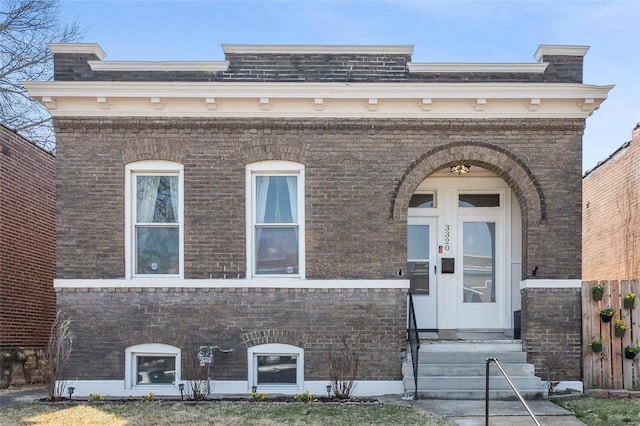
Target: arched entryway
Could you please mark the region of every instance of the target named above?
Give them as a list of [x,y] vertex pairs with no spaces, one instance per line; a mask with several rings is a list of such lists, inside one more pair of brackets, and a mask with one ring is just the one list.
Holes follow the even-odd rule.
[[407,219],[407,248],[408,272],[410,277],[423,276],[428,270],[429,278],[429,292],[417,290],[414,296],[418,325],[420,329],[493,330],[511,329],[512,294],[515,290],[511,284],[514,280],[518,283],[521,268],[520,221],[520,210],[518,204],[513,202],[512,192],[506,182],[487,170],[476,166],[470,166],[468,173],[459,175],[447,169],[433,174],[419,185],[409,203]]
[[[414,277],[414,282],[429,282],[429,291],[417,289],[414,296],[418,325],[423,330],[445,330],[498,331],[510,334],[513,330],[513,312],[520,310],[519,286],[526,263],[526,243],[529,223],[541,223],[545,217],[544,198],[535,178],[521,161],[503,150],[484,144],[455,144],[434,150],[413,163],[397,187],[395,202],[392,211],[394,220],[407,220],[407,255],[409,275]],[[463,170],[455,170],[455,166],[464,166]]]

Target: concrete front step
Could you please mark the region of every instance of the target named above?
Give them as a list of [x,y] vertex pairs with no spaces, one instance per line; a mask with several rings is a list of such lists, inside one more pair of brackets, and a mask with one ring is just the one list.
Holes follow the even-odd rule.
[[[526,363],[526,353],[522,352],[487,352],[462,351],[458,352],[420,352],[418,356],[418,361],[420,365],[425,364],[465,364],[469,363],[476,364],[482,364],[486,362],[487,358],[496,358],[502,364]],[[406,359],[411,362],[410,354]]]
[[[419,364],[418,373],[419,377],[456,376],[480,376],[485,377],[486,373],[486,363],[467,363],[455,364],[451,363],[449,364]],[[535,366],[531,364],[520,363],[512,364],[505,364],[501,363],[501,365],[509,377],[514,376],[535,376]],[[413,376],[413,368],[411,363],[403,363],[402,370],[404,376]],[[489,377],[501,375],[501,373],[494,362],[489,365]]]
[[[438,389],[451,391],[470,390],[484,390],[486,381],[485,377],[445,376],[434,376],[430,377],[418,377],[418,387],[419,391],[430,389]],[[543,385],[540,379],[534,376],[516,376],[510,378],[516,389],[535,390],[541,389]],[[498,390],[511,389],[508,383],[503,376],[492,376],[489,380],[489,389]],[[405,389],[414,390],[414,382],[412,377],[404,379]]]
[[[485,399],[486,361],[489,357],[497,359],[513,384],[521,395],[528,399],[548,398],[548,390],[545,383],[535,376],[535,367],[528,363],[520,341],[500,339],[496,340],[429,340],[421,343],[418,368],[418,395],[425,398],[458,399]],[[489,386],[491,399],[518,399],[495,363],[491,362],[489,366]],[[413,394],[415,388],[410,354],[402,367],[405,391],[409,394]]]
[[512,352],[522,352],[522,342],[519,340],[463,340],[446,341],[429,340],[421,342],[420,353],[449,352],[457,352],[461,351],[468,352],[489,352],[493,353]]
[[[434,376],[426,378],[418,378],[418,391],[419,397],[431,399],[484,399],[486,395],[485,384],[485,377],[479,378],[478,382],[462,377],[441,377],[441,380],[434,380]],[[536,377],[509,377],[513,384],[523,398],[528,399],[548,399],[548,390],[543,382]],[[506,381],[494,376],[490,379],[489,390],[489,397],[493,400],[516,400],[517,396]],[[412,377],[404,379],[404,387],[407,394],[413,395],[415,387]]]

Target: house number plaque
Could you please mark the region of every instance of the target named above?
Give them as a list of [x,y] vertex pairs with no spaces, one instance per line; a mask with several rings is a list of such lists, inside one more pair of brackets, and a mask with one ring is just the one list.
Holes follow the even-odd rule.
[[450,225],[446,224],[444,227],[444,248],[445,252],[451,251],[450,250]]

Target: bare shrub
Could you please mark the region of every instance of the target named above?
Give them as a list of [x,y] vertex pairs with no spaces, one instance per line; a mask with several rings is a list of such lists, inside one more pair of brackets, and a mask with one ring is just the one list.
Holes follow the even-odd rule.
[[357,351],[353,349],[347,336],[342,336],[340,344],[329,353],[328,360],[328,371],[332,389],[337,399],[349,399],[352,392],[357,374],[359,360]]
[[66,386],[66,380],[62,379],[65,377],[69,362],[74,336],[71,330],[71,319],[67,317],[60,311],[58,311],[51,329],[48,343],[45,349],[43,360],[41,366],[44,381],[48,396],[50,401],[58,401],[62,399]]
[[202,366],[198,357],[198,346],[189,341],[187,344],[186,356],[183,357],[184,375],[183,379],[184,379],[186,383],[185,388],[187,397],[196,401],[202,401],[207,399],[210,390],[208,375],[208,368],[206,365]]

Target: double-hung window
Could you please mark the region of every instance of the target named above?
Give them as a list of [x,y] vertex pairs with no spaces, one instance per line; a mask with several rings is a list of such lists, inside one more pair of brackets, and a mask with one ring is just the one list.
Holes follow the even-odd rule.
[[182,276],[183,254],[182,245],[182,204],[183,185],[182,180],[182,165],[176,163],[163,161],[144,161],[126,165],[126,186],[129,190],[126,204],[127,230],[128,241],[127,248],[127,276],[134,277],[157,275],[175,277]]
[[275,277],[279,276],[304,277],[304,166],[297,163],[278,161],[269,161],[247,165],[247,182],[249,183],[247,191],[247,217],[250,222],[247,235],[247,249],[248,269],[251,277]]

